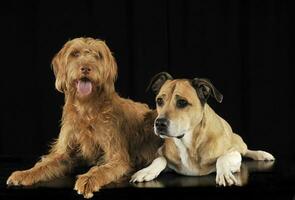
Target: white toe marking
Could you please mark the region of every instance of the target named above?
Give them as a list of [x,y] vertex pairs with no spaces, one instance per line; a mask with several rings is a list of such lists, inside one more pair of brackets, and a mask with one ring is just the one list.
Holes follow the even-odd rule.
[[267,160],[268,161],[275,160],[274,156],[267,152],[263,151],[258,151],[258,160]]
[[156,158],[149,166],[141,170],[140,170],[134,174],[131,178],[130,182],[140,182],[153,180],[155,178],[165,169],[167,164],[167,160],[162,156],[159,156],[161,157]]
[[255,160],[263,160],[270,161],[275,160],[274,156],[267,152],[259,150],[258,151],[248,150],[246,154],[246,157],[249,157]]
[[236,151],[232,152],[230,152],[222,156],[217,159],[216,168],[216,183],[221,186],[231,185],[235,184],[236,185],[238,183],[236,179],[233,174],[234,173],[238,171],[239,171],[241,164],[241,154]]

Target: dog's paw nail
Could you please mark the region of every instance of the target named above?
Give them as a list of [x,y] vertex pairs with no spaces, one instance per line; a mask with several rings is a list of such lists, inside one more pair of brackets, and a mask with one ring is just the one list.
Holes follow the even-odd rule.
[[137,179],[136,177],[132,177],[130,180],[130,183],[134,183],[138,180]]
[[85,196],[83,197],[88,199],[93,197],[93,193],[88,193],[84,195]]

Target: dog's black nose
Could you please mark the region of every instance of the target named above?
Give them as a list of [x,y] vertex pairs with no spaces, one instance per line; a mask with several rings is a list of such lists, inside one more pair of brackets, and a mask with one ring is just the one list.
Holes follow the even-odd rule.
[[82,66],[81,68],[81,72],[84,74],[88,74],[91,70],[90,67],[86,66]]
[[166,133],[169,123],[169,121],[165,118],[158,118],[157,120],[156,118],[155,124],[156,128],[160,131],[165,131]]

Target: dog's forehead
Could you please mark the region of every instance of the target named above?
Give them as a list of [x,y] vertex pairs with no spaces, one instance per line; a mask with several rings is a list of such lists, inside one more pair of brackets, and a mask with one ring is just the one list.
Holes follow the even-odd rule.
[[195,89],[192,86],[189,80],[185,79],[176,79],[172,80],[169,80],[165,82],[160,91],[158,96],[178,96],[190,99],[190,98],[194,98],[196,95]]
[[87,38],[75,38],[75,39],[68,41],[65,45],[65,47],[72,49],[82,49],[97,50],[101,48],[102,46],[103,41]]

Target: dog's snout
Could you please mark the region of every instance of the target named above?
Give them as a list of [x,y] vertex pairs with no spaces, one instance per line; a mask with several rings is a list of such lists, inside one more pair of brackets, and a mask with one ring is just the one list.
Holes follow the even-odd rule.
[[88,74],[91,70],[91,68],[87,66],[82,66],[81,68],[81,72],[84,74]]
[[169,121],[165,118],[158,118],[157,120],[156,118],[155,124],[158,130],[162,131],[166,131],[168,127],[169,123]]

